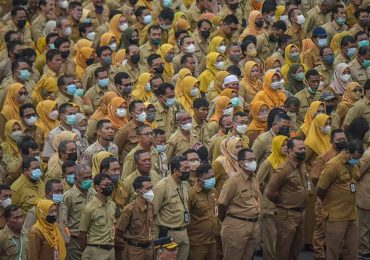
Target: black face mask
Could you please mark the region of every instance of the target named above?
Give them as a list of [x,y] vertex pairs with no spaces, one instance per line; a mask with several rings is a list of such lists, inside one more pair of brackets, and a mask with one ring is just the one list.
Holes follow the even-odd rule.
[[287,126],[283,126],[279,128],[278,136],[279,135],[281,135],[289,137],[290,135],[290,128]]
[[335,147],[338,151],[341,151],[347,148],[347,141],[342,141],[340,142],[334,143]]
[[113,190],[113,185],[109,185],[111,186],[108,186],[103,189],[102,190],[102,194],[107,197],[108,197],[112,194]]
[[57,216],[55,216],[47,215],[46,217],[46,221],[49,223],[54,224],[57,220]]
[[261,28],[263,27],[264,21],[259,21],[255,22],[256,27]]
[[95,10],[98,14],[102,14],[103,10],[104,10],[103,6],[95,6]]
[[232,129],[232,127],[228,127],[230,128],[225,128],[225,133],[228,134]]
[[304,161],[305,159],[305,152],[301,152],[297,153],[296,151],[296,159],[299,161]]
[[68,153],[68,160],[75,161],[77,161],[77,150],[76,152],[70,153]]
[[61,52],[61,56],[63,59],[67,59],[69,57],[70,53],[69,49],[68,51],[65,51]]
[[234,10],[238,8],[239,4],[237,3],[232,3],[234,4],[230,4],[229,6],[231,10]]
[[154,69],[156,74],[162,74],[164,71],[164,67],[162,63],[160,66]]
[[94,62],[94,58],[89,58],[86,60],[86,64],[89,66],[93,64]]
[[188,171],[184,171],[180,173],[182,174],[180,177],[181,181],[185,181],[189,179],[190,173]]
[[25,20],[21,19],[23,20],[18,20],[17,25],[18,27],[22,29],[23,28],[24,28],[27,22],[27,20],[23,19]]
[[128,39],[128,40],[130,44],[134,44],[139,45],[139,39]]
[[209,30],[205,30],[207,31],[200,31],[200,34],[203,38],[208,39],[210,35],[211,34]]
[[269,40],[270,42],[274,42],[274,43],[278,41],[278,38],[277,37],[273,35],[269,35]]
[[129,0],[130,4],[133,6],[135,6],[138,1],[139,0]]
[[330,105],[326,106],[326,112],[329,116],[331,114],[334,109],[334,106]]
[[131,85],[130,87],[123,87],[121,92],[126,95],[131,94],[132,90],[132,89]]
[[139,54],[135,54],[131,56],[130,55],[130,59],[132,63],[137,64],[140,62],[140,55]]

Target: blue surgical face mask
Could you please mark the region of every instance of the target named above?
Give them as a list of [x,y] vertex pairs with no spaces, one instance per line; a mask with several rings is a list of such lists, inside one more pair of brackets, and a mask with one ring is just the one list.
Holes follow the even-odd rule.
[[353,166],[355,166],[359,165],[359,159],[355,159],[351,158],[353,159],[348,160],[348,163]]
[[71,85],[67,85],[67,93],[70,95],[74,95],[74,94],[76,91],[76,85],[74,84],[69,84]]
[[80,188],[84,190],[88,190],[91,186],[92,184],[92,180],[90,179],[86,180],[82,180],[81,183]]
[[214,188],[216,182],[215,177],[212,177],[212,178],[204,180],[204,185],[203,187],[207,190],[212,190],[210,189]]
[[98,80],[98,84],[101,88],[105,88],[108,87],[109,83],[109,78],[104,78],[106,79],[102,79]]
[[52,199],[55,203],[59,204],[59,203],[63,202],[64,196],[63,194],[52,194]]
[[75,97],[76,96],[82,97],[84,93],[84,90],[79,88],[80,89],[76,89],[76,91],[74,93]]
[[166,106],[169,107],[173,106],[175,104],[176,100],[175,98],[167,98],[166,101]]
[[75,182],[75,175],[73,174],[69,174],[71,175],[66,175],[66,180],[68,184],[73,185]]
[[31,73],[30,74],[29,70],[25,69],[21,69],[23,70],[20,70],[19,76],[21,80],[22,79],[24,81],[28,81],[30,77]]
[[53,43],[49,44],[49,49],[55,49],[55,45],[56,44]]
[[31,178],[36,181],[39,181],[41,179],[42,175],[41,169],[38,168],[31,171]]
[[71,126],[76,124],[77,119],[75,114],[71,114],[73,115],[67,115],[67,118],[66,123]]
[[364,60],[363,62],[363,66],[367,69],[369,66],[370,68],[370,60]]
[[355,56],[357,51],[357,49],[355,48],[348,48],[347,53],[347,55],[351,58]]
[[324,47],[327,46],[328,41],[327,38],[320,38],[322,39],[318,39],[318,44],[320,47]]
[[362,40],[358,42],[358,44],[359,48],[365,46],[369,46],[370,45],[370,41],[368,40]]
[[231,97],[231,102],[233,107],[235,107],[239,106],[240,101],[239,97],[233,97],[232,99]]
[[157,144],[156,149],[159,153],[164,153],[166,150],[166,145],[158,145]]

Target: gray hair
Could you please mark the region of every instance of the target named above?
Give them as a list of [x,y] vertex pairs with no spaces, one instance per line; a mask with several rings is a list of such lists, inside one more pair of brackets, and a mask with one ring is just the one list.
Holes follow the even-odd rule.
[[83,173],[87,171],[90,172],[91,172],[91,167],[86,163],[80,163],[82,164],[78,164],[75,168],[75,175],[76,177]]
[[179,110],[176,114],[176,121],[178,121],[181,116],[185,114],[185,115],[189,115],[189,113],[187,111],[183,110]]

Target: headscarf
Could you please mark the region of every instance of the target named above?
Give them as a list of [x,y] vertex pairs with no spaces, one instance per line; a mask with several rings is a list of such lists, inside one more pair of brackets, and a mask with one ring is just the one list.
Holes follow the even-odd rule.
[[114,129],[117,130],[123,125],[128,122],[127,116],[121,118],[116,115],[116,109],[120,107],[122,105],[126,105],[127,107],[127,103],[123,98],[119,97],[114,97],[111,101],[108,106],[108,116],[105,118],[110,120]]
[[315,45],[315,43],[310,39],[304,39],[302,42],[302,48],[300,57],[302,61],[303,59],[303,58],[309,50],[313,48]]
[[48,23],[47,21],[43,30],[42,35],[46,37],[47,36],[51,33],[53,33],[55,31],[56,25],[57,25],[55,20],[49,20]]
[[215,52],[210,52],[206,57],[206,70],[201,73],[198,78],[198,79],[200,83],[200,91],[204,93],[207,93],[208,89],[208,87],[211,81],[214,80],[215,75],[218,70],[215,66],[216,61],[219,56],[221,56],[219,53]]
[[177,11],[174,15],[174,18],[172,24],[172,29],[175,29],[177,21],[181,19],[185,19],[182,17],[186,17],[186,14],[185,13],[181,11]]
[[226,71],[219,71],[215,74],[214,83],[214,87],[219,93],[223,90],[222,86],[223,86],[224,79],[229,75],[230,75],[230,73]]
[[250,12],[248,19],[248,25],[243,34],[244,37],[248,35],[252,35],[257,36],[263,33],[263,26],[262,28],[258,28],[255,24],[255,21],[258,15],[262,16],[261,12],[259,10],[254,10]]
[[345,70],[350,67],[345,63],[339,63],[335,68],[332,79],[330,84],[330,88],[332,88],[336,94],[341,95],[343,95],[346,90],[347,84],[347,83],[342,80],[341,79],[340,77]]
[[4,156],[5,154],[19,157],[17,156],[21,157],[21,155],[19,151],[19,149],[16,142],[15,142],[11,136],[11,135],[13,131],[13,127],[16,123],[17,124],[22,128],[22,124],[21,124],[20,120],[11,119],[6,122],[4,130],[4,134],[5,138],[4,142],[1,143],[1,146],[3,150]]
[[92,115],[90,118],[95,120],[98,121],[105,118],[108,114],[108,110],[107,112],[108,106],[109,104],[114,97],[118,97],[118,96],[115,92],[111,91],[107,92],[106,92],[102,98],[100,100],[99,105],[97,109]]
[[80,113],[76,113],[76,125],[78,125],[82,122],[80,121],[87,120],[87,118],[84,114]]
[[121,49],[117,51],[116,56],[116,66],[119,67],[123,64],[122,61],[123,63],[126,53],[126,49]]
[[[287,78],[289,67],[295,62],[291,60],[290,55],[290,51],[292,47],[296,47],[298,50],[299,53],[299,49],[296,45],[292,44],[289,44],[285,49],[285,64],[283,66],[281,71],[285,79],[287,79]],[[308,69],[308,67],[304,64],[302,63],[303,66],[306,72]]]
[[223,56],[223,58],[227,57],[225,55],[226,51],[224,54],[219,53],[218,49],[216,49],[220,46],[221,42],[225,40],[223,37],[219,36],[215,36],[215,37],[211,39],[208,50],[208,54],[212,52],[214,52],[218,53]]
[[179,100],[180,103],[184,109],[185,110],[192,116],[194,115],[193,104],[194,99],[198,97],[192,97],[190,94],[191,90],[193,89],[195,84],[199,82],[198,81],[195,77],[191,76],[186,76],[182,82],[181,87],[183,95],[182,96]]
[[56,102],[52,100],[44,100],[37,104],[36,109],[36,111],[39,117],[35,125],[39,128],[43,130],[44,136],[45,137],[47,136],[50,131],[59,125],[59,121],[50,119],[49,116],[50,112],[56,107],[58,106],[57,102]]
[[40,80],[35,87],[32,94],[32,98],[35,103],[38,103],[44,100],[44,98],[42,94],[43,91],[51,92],[56,94],[58,91],[59,90],[58,87],[56,80],[52,77],[47,77]]
[[116,50],[114,51],[112,51],[112,64],[115,64],[116,60],[116,51],[118,50],[119,46],[119,42],[118,42],[120,38],[116,38],[112,33],[107,32],[103,34],[100,39],[100,46],[109,46],[110,42],[112,38],[115,38],[117,45]]
[[[253,9],[253,10],[257,10],[260,11],[263,5],[264,1],[258,0],[251,0],[251,5]],[[249,23],[249,18],[248,21]]]
[[315,114],[316,114],[318,109],[320,105],[323,105],[326,111],[325,103],[324,103],[320,101],[315,101],[313,102],[312,102],[305,116],[304,122],[301,127],[301,128],[305,135],[307,135],[307,134],[314,119]]
[[132,97],[136,100],[141,100],[144,102],[149,100],[155,95],[151,92],[153,91],[146,91],[146,89],[145,89],[151,78],[153,77],[152,74],[145,72],[140,75],[132,93]]
[[281,56],[277,53],[274,53],[266,59],[264,64],[265,68],[266,71],[270,69],[274,69],[274,67],[273,66],[276,61],[279,61],[281,65],[281,68],[284,64],[284,60],[281,60]]
[[[259,95],[260,99],[266,103],[270,109],[274,107],[278,107],[282,105],[285,101],[286,100],[286,96],[282,90],[272,90],[271,85],[273,76],[276,74],[278,75],[276,71],[274,70],[270,70],[265,73],[264,78],[263,86],[262,88],[263,92],[263,96]],[[254,99],[251,101],[253,102],[258,101]]]
[[52,137],[52,147],[54,151],[58,151],[59,144],[63,141],[75,141],[77,137],[77,134],[69,131],[62,131],[62,132]]
[[276,6],[275,15],[275,20],[274,20],[275,22],[279,21],[281,16],[282,16],[285,10],[285,6],[283,5],[278,5]]
[[178,78],[176,82],[175,89],[175,96],[178,100],[183,94],[182,93],[181,86],[183,79],[187,76],[192,76],[192,74],[190,70],[186,68],[182,68],[179,72],[178,74]]
[[333,50],[335,55],[339,54],[341,50],[340,42],[344,36],[350,35],[352,34],[348,31],[345,31],[338,33],[334,35],[331,41],[330,46]]
[[162,44],[160,48],[158,49],[157,54],[161,55],[161,59],[164,64],[164,71],[163,73],[164,81],[167,82],[171,80],[174,74],[174,70],[173,63],[171,62],[167,62],[166,57],[169,51],[174,50],[174,47],[170,44]]
[[37,204],[36,211],[37,220],[33,227],[39,230],[47,242],[50,247],[54,249],[57,248],[58,250],[59,259],[63,260],[66,256],[66,252],[65,243],[62,235],[57,224],[56,223],[52,224],[47,221],[46,218],[50,209],[52,205],[56,205],[53,201],[45,199],[40,199]]
[[87,47],[83,47],[79,49],[78,50],[76,53],[76,73],[78,74],[79,78],[83,78],[82,77],[85,73],[87,66],[87,59],[91,57],[95,50],[93,48]]
[[109,33],[110,33],[116,38],[117,42],[117,50],[119,46],[119,44],[118,46],[120,38],[121,40],[122,33],[120,29],[119,28],[119,21],[123,14],[117,14],[113,16],[113,17],[109,22],[108,29],[109,27]]
[[294,76],[297,72],[297,70],[301,67],[303,67],[303,65],[299,63],[293,63],[290,67],[288,71],[287,79],[287,83],[285,87],[288,90],[293,90],[296,92],[292,93],[293,95],[302,90],[305,88],[305,85],[303,81],[297,81],[295,77]]
[[328,151],[331,149],[330,136],[330,134],[326,134],[322,133],[321,129],[326,126],[325,125],[325,124],[330,117],[328,115],[324,114],[320,114],[316,116],[311,125],[305,140],[305,145],[309,147],[318,155],[319,155]]
[[259,131],[263,132],[266,130],[267,126],[267,121],[264,122],[259,119],[258,117],[262,106],[266,106],[269,107],[265,102],[258,100],[256,101],[251,103],[250,105],[250,109],[252,116],[253,119],[252,120],[248,127],[248,131]]
[[56,21],[54,20],[49,20],[45,25],[44,29],[42,33],[42,37],[39,38],[36,43],[36,47],[37,55],[40,55],[45,52],[46,46],[46,36],[51,33],[55,31],[56,25]]
[[14,83],[9,86],[1,112],[5,117],[7,120],[14,119],[20,120],[19,110],[20,104],[19,105],[16,99],[16,98],[20,89],[25,88],[24,84],[19,83]]
[[256,62],[252,61],[249,61],[245,63],[244,68],[244,74],[242,78],[241,83],[240,85],[245,89],[248,94],[255,94],[262,89],[262,87],[261,83],[258,79],[256,80],[252,79],[251,76],[251,71],[254,66],[260,67],[259,66]]
[[106,158],[115,156],[111,153],[106,151],[101,151],[99,152],[94,154],[92,158],[92,175],[93,177],[100,173],[100,166],[101,162]]
[[223,141],[222,141],[220,145],[220,152],[221,154],[216,160],[220,161],[225,171],[228,175],[230,177],[236,174],[240,168],[238,164],[237,155],[235,148],[236,144],[240,141],[242,142],[242,139],[238,137],[233,136]]
[[229,97],[224,96],[220,96],[216,99],[215,106],[215,112],[212,117],[211,116],[210,122],[213,121],[219,122],[220,119],[223,115],[223,110],[225,110],[228,106],[230,104],[231,100]]
[[74,46],[75,51],[78,52],[81,48],[85,47],[89,47],[92,48],[93,44],[92,42],[86,39],[82,39],[78,40]]
[[285,161],[286,157],[286,156],[281,154],[280,151],[281,148],[284,143],[288,138],[287,136],[279,135],[277,136],[275,136],[272,141],[272,152],[267,158],[267,159],[270,163],[273,169],[275,170]]
[[120,48],[123,49],[127,49],[129,47],[130,43],[130,39],[132,39],[132,34],[136,31],[139,36],[139,33],[137,29],[130,27],[127,29],[122,33],[121,40]]
[[355,82],[350,82],[347,86],[346,91],[345,91],[341,102],[343,102],[349,105],[349,106],[353,106],[355,102],[359,100],[355,95],[354,96],[353,90],[357,87],[361,88],[361,85],[359,83]]

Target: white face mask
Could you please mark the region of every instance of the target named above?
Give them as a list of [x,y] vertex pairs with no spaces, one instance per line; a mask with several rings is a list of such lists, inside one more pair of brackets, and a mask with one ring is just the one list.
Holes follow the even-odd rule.
[[271,85],[271,89],[276,90],[280,89],[280,88],[282,84],[282,82],[280,81],[276,81],[278,82],[272,82]]
[[33,116],[29,118],[24,119],[26,120],[25,121],[28,126],[32,126],[36,123],[37,119],[37,116]]
[[120,108],[116,109],[116,115],[121,118],[125,117],[127,114],[127,110],[124,108]]
[[199,89],[197,88],[193,88],[190,93],[191,96],[193,97],[197,97],[199,94]]
[[245,124],[240,124],[242,125],[237,125],[236,127],[236,131],[240,134],[245,134],[247,130],[247,125]]
[[91,41],[94,41],[96,33],[95,35],[95,32],[92,31],[92,32],[87,33],[86,37]]
[[224,45],[219,45],[221,46],[217,47],[217,49],[220,54],[224,54],[226,50],[227,47]]
[[349,74],[342,74],[340,77],[341,80],[345,82],[349,82],[351,79],[351,75]]
[[224,68],[224,62],[222,61],[218,62],[215,64],[215,67],[219,70],[223,70]]
[[142,195],[145,200],[149,202],[152,202],[154,198],[154,194],[153,190],[151,190],[146,192]]
[[117,47],[117,43],[114,42],[110,44],[109,46],[113,52],[114,51],[115,51]]
[[66,36],[70,36],[72,33],[72,28],[70,27],[68,27],[64,29],[64,35]]
[[68,1],[59,1],[58,3],[59,7],[63,9],[67,9],[68,7]]
[[12,202],[11,199],[12,198],[8,198],[4,200],[1,200],[1,205],[4,210],[7,206],[10,206]]
[[229,107],[231,108],[224,109],[223,112],[224,115],[232,115],[233,113],[233,107]]
[[137,115],[136,116],[137,121],[142,122],[144,122],[146,119],[147,115],[145,111]]
[[22,137],[23,133],[21,130],[18,130],[11,133],[11,138],[15,141],[17,142]]
[[286,22],[289,20],[288,17],[288,15],[282,15],[281,17],[280,15],[280,20]]
[[332,126],[328,125],[324,127],[323,128],[323,132],[328,135],[331,133],[331,127]]
[[304,14],[297,16],[297,22],[299,25],[303,25],[305,22],[305,17],[302,15]]
[[181,128],[185,131],[187,131],[191,130],[192,126],[192,124],[190,121],[189,123],[183,124],[181,124]]
[[128,23],[123,23],[119,25],[119,28],[121,32],[124,32],[128,27]]
[[49,118],[53,120],[57,120],[59,115],[58,111],[56,110],[53,111],[49,113]]
[[186,52],[190,54],[191,54],[195,53],[196,49],[195,45],[193,44],[191,44],[186,47]]
[[255,161],[251,161],[253,162],[245,162],[244,167],[244,169],[248,171],[253,172],[255,171],[257,167],[257,162]]

